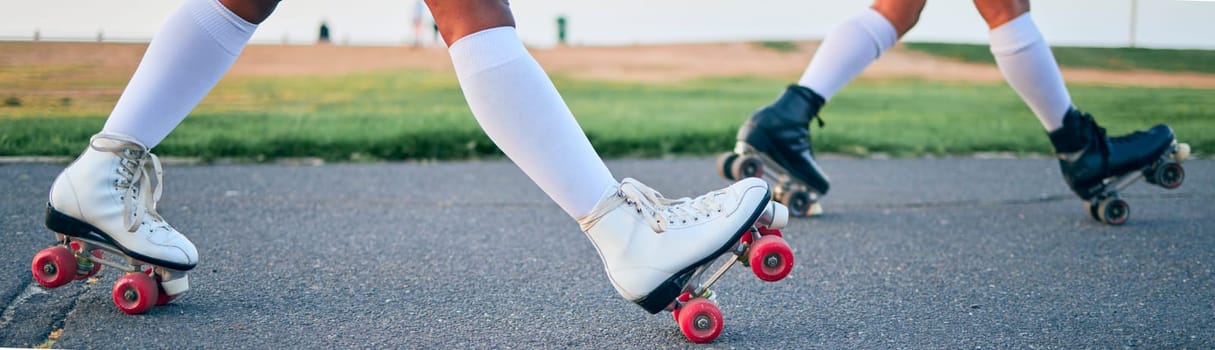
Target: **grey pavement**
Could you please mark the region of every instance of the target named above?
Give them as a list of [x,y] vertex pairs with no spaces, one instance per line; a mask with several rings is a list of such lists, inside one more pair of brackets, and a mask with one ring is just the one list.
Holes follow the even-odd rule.
[[[29,272],[30,257],[53,240],[41,223],[48,185],[63,164],[0,164],[0,346],[27,347],[44,344],[52,332],[59,334],[52,346],[68,348],[666,348],[702,347],[687,343],[668,314],[651,315],[616,296],[592,247],[569,218],[508,161],[440,163],[168,166],[161,213],[196,242],[203,259],[191,275],[191,292],[180,300],[138,316],[124,315],[110,303],[111,285],[120,273],[104,270],[98,283],[75,283],[50,291],[36,286]],[[1187,162],[1188,182],[1174,191],[1138,183],[1125,194],[1133,209],[1129,224],[1114,228],[1093,222],[1063,184],[1053,160],[956,158],[888,160],[832,158],[822,161],[834,183],[821,218],[795,220],[786,232],[798,261],[789,279],[763,283],[741,268],[730,272],[718,287],[726,328],[711,348],[1215,348],[1215,160]],[[713,159],[615,160],[608,163],[618,177],[635,177],[672,197],[698,194],[727,184],[712,172]]]

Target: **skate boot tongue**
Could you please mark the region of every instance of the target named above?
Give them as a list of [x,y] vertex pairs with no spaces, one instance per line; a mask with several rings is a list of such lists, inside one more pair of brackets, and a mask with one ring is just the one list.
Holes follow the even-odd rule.
[[[718,197],[726,194],[725,190],[714,191],[696,198],[667,199],[657,191],[632,178],[625,178],[621,183],[611,198],[620,203],[633,207],[637,214],[642,216],[647,225],[656,233],[660,234],[667,231],[669,225],[687,224],[711,218],[713,213],[723,212],[723,202]],[[601,205],[579,221],[584,231],[595,225],[599,218],[615,207],[614,205]]]
[[[161,196],[162,168],[158,158],[149,152],[146,147],[133,138],[117,134],[97,134],[90,139],[90,147],[99,152],[113,153],[120,158],[120,165],[116,170],[120,176],[115,185],[122,192],[124,227],[130,232],[136,232],[144,222],[160,223],[160,226],[168,226],[156,211],[156,204]],[[140,217],[140,213],[146,213],[146,217]]]
[[671,201],[664,198],[660,193],[632,178],[626,178],[622,182],[619,188],[619,193],[626,204],[634,207],[638,213],[647,216],[651,220],[647,220],[648,225],[653,229],[655,233],[661,233],[666,231],[668,221],[663,209],[665,203]]
[[711,192],[696,198],[688,198],[670,199],[666,198],[660,193],[634,179],[626,178],[622,183],[620,188],[628,203],[637,202],[644,210],[639,207],[639,212],[651,213],[651,226],[657,234],[666,231],[668,225],[688,224],[711,218],[713,213],[722,212],[723,202],[717,198],[725,194],[725,190],[720,190]]

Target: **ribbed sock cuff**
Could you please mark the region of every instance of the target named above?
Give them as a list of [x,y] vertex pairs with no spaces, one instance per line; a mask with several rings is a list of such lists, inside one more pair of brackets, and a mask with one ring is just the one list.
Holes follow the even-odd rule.
[[1029,48],[1034,45],[1040,43],[1045,44],[1045,40],[1032,19],[1029,11],[1020,16],[1002,25],[991,30],[989,34],[990,49],[994,56],[1010,56]]
[[226,52],[232,55],[239,55],[255,31],[258,26],[243,19],[232,12],[217,0],[187,0],[185,6],[193,20],[220,45]]
[[898,34],[892,23],[877,11],[869,8],[856,16],[855,20],[869,35],[877,46],[879,55],[890,48],[897,42]]
[[518,37],[515,28],[507,26],[487,29],[464,37],[453,43],[448,49],[457,75],[463,78],[506,64],[519,58],[530,55]]

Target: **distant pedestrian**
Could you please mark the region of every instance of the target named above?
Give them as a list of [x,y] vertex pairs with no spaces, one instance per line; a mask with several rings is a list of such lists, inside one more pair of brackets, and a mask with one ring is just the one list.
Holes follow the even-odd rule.
[[322,21],[320,25],[319,30],[318,43],[323,44],[328,44],[331,42],[330,33],[330,29],[327,24],[326,21]]
[[412,15],[412,25],[414,37],[413,44],[414,47],[418,47],[422,46],[422,42],[423,32],[426,27],[426,22],[428,10],[427,10],[426,6],[422,0],[416,0]]

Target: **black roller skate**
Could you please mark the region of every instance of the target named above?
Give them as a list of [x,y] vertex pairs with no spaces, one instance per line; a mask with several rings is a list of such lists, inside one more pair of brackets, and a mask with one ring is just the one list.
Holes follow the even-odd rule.
[[[815,162],[809,132],[809,124],[825,103],[825,99],[810,89],[799,85],[790,85],[786,90],[773,104],[759,109],[743,124],[737,135],[737,142],[734,151],[722,154],[717,160],[717,169],[720,176],[733,181],[747,177],[758,177],[771,182],[774,199],[786,205],[793,216],[807,216],[820,214],[822,209],[818,202],[820,196],[825,195],[829,188],[828,178]],[[823,125],[822,119],[818,118],[819,126]]]
[[1091,115],[1073,108],[1066,113],[1061,128],[1049,134],[1057,154],[1064,179],[1069,186],[1085,202],[1085,208],[1093,219],[1112,225],[1120,225],[1126,222],[1130,214],[1129,204],[1118,197],[1118,191],[1128,186],[1140,178],[1145,178],[1147,182],[1169,189],[1178,188],[1182,183],[1186,174],[1180,163],[1188,158],[1190,150],[1188,144],[1178,144],[1170,126],[1159,124],[1145,131],[1137,131],[1124,136],[1107,137],[1105,129],[1098,126]]

